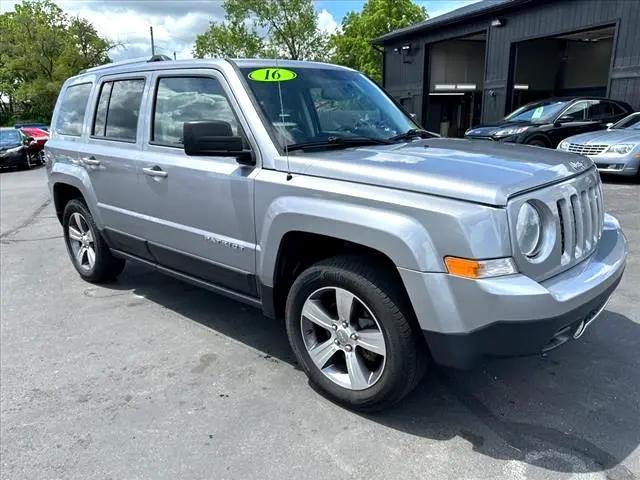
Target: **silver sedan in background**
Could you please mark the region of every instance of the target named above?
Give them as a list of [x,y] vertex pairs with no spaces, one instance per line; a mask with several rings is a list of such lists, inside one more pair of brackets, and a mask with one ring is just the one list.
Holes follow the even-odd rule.
[[608,126],[607,130],[603,130],[581,134],[566,138],[556,147],[560,150],[581,154],[586,156],[593,160],[600,172],[628,176],[635,176],[640,179],[640,112],[635,112],[616,123]]

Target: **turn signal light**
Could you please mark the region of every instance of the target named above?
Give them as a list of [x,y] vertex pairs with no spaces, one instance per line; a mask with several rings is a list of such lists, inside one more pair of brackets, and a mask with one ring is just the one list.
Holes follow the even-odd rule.
[[518,273],[512,258],[506,258],[487,260],[475,260],[448,256],[443,258],[449,274],[461,277],[473,279],[477,279],[495,277]]

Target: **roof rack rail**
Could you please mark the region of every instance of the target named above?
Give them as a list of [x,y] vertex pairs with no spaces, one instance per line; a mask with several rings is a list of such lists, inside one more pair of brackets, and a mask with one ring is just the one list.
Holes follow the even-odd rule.
[[154,55],[151,57],[140,57],[121,61],[117,62],[113,62],[102,65],[81,70],[79,74],[98,71],[104,69],[118,66],[129,65],[141,63],[145,63],[163,61],[169,61],[173,59],[165,55]]

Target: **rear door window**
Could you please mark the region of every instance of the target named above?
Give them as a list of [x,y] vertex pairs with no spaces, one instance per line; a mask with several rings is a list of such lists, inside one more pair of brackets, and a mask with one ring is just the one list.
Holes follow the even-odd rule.
[[81,136],[82,132],[83,123],[88,101],[92,86],[90,83],[69,86],[65,92],[59,110],[55,126],[56,132],[63,135]]
[[589,107],[587,119],[592,120],[606,120],[612,116],[612,107],[610,103],[596,100],[591,102]]
[[96,137],[104,137],[110,139],[132,142],[136,142],[138,121],[145,81],[141,79],[129,79],[103,83],[98,101],[92,134]]
[[183,146],[183,128],[184,122],[205,120],[212,121],[224,121],[229,123],[234,135],[239,135],[238,123],[227,97],[220,83],[217,79],[209,77],[162,77],[158,80],[153,117],[153,126],[151,139],[153,143],[170,146]]

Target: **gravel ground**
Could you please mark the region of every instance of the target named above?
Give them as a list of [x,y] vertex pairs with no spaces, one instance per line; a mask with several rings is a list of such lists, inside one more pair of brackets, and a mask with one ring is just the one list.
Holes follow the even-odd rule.
[[101,287],[82,282],[67,259],[60,227],[48,199],[44,169],[0,174],[1,207],[0,476],[4,479],[280,479],[284,478],[455,479],[592,479],[627,480],[640,478],[640,186],[608,179],[604,191],[607,209],[621,220],[632,249],[625,277],[607,310],[582,339],[544,357],[489,361],[468,372],[433,368],[418,389],[395,409],[376,415],[358,415],[334,405],[312,390],[293,360],[281,323],[265,318],[259,311],[130,264],[117,282]]

